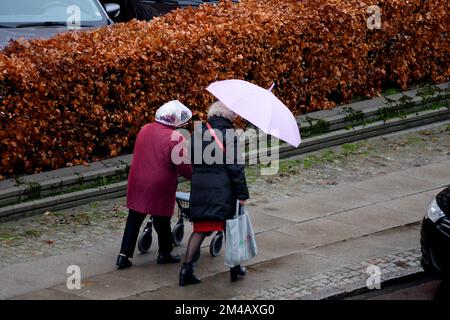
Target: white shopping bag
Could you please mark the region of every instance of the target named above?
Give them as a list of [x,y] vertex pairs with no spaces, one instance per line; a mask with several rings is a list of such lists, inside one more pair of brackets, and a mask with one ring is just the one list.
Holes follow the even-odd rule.
[[258,251],[252,226],[246,207],[242,206],[238,203],[237,206],[236,215],[231,219],[226,220],[226,238],[225,257],[224,264],[229,267],[234,267],[248,261],[256,256]]

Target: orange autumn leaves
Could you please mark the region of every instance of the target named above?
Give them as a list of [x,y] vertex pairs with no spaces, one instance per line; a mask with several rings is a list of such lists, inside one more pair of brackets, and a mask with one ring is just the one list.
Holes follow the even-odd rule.
[[[236,5],[226,0],[219,5],[204,5],[197,9],[178,10],[149,22],[134,21],[83,33],[74,32],[62,34],[52,39],[13,43],[0,54],[0,175],[6,177],[14,174],[38,172],[87,162],[132,151],[133,142],[141,126],[151,120],[156,108],[169,100],[178,99],[193,109],[195,118],[204,118],[207,106],[214,99],[204,89],[213,81],[232,78],[246,79],[267,88],[274,81],[278,83],[275,94],[297,114],[332,108],[338,103],[350,101],[355,96],[375,96],[380,93],[382,84],[388,81],[405,88],[414,81],[429,80],[437,82],[447,81],[450,77],[449,4],[447,0],[425,1],[376,0],[365,3],[355,0],[243,0]],[[367,6],[379,4],[382,14],[382,30],[368,30],[367,25]]]

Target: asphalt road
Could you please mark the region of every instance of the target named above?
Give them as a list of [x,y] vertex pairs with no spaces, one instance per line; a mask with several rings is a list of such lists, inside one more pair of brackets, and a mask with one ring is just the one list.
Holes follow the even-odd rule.
[[442,281],[426,276],[424,276],[417,279],[407,281],[397,284],[385,287],[378,290],[368,292],[363,294],[350,297],[344,300],[448,300],[450,299],[450,284],[445,285]]

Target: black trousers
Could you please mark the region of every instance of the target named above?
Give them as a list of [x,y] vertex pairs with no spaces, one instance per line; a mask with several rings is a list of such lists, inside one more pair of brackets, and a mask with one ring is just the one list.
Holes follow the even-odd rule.
[[[120,252],[130,258],[133,257],[140,229],[144,220],[147,215],[130,209],[127,219]],[[173,249],[173,243],[170,223],[171,217],[159,216],[152,216],[153,220],[153,224],[158,236],[159,254],[169,254]]]

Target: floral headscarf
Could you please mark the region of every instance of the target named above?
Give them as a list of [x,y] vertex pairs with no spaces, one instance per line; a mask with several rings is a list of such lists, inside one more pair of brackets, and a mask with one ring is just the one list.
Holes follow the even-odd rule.
[[178,127],[184,124],[190,120],[192,116],[191,110],[189,109],[178,100],[174,100],[166,103],[157,110],[155,120],[160,123],[176,127]]

